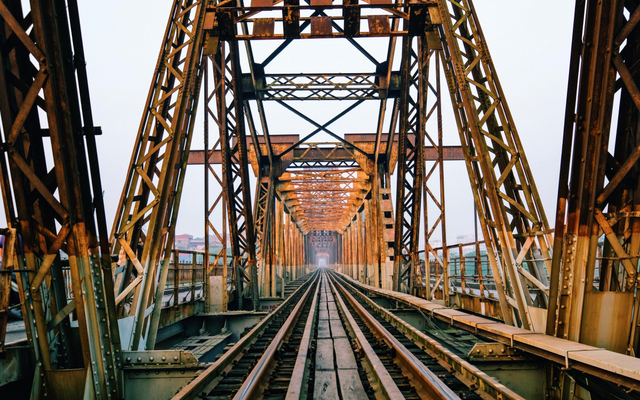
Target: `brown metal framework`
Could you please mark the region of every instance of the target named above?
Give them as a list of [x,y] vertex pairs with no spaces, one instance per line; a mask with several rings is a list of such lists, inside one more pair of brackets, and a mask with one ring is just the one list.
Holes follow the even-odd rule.
[[[378,284],[393,279],[390,287],[422,293],[422,286],[431,286],[431,279],[423,280],[420,269],[419,242],[422,202],[435,204],[440,214],[430,221],[425,214],[425,233],[429,257],[435,257],[442,267],[442,275],[435,280],[447,294],[449,289],[447,256],[439,257],[428,244],[438,226],[446,242],[443,162],[446,158],[442,142],[440,72],[446,77],[461,140],[461,149],[468,169],[503,316],[506,321],[530,328],[534,326],[531,307],[545,309],[548,290],[546,267],[551,258],[549,228],[521,145],[496,75],[471,2],[443,2],[386,5],[354,4],[345,5],[253,4],[249,7],[229,2],[208,8],[214,19],[207,33],[209,43],[228,41],[230,49],[237,40],[286,39],[262,64],[254,62],[250,43],[246,45],[250,71],[237,80],[235,96],[242,94],[247,124],[252,137],[249,153],[258,180],[254,218],[259,270],[262,278],[273,259],[269,249],[276,248],[264,240],[273,229],[271,217],[275,197],[281,200],[303,233],[333,228],[345,233],[343,256],[354,265],[364,263],[376,264],[371,275]],[[294,38],[345,37],[375,65],[375,78],[370,74],[287,74],[266,72],[267,66]],[[261,102],[274,100],[293,114],[314,125],[316,129],[288,146],[273,150]],[[364,102],[372,100],[381,102],[377,131],[367,147],[355,137],[337,134],[328,127]],[[325,123],[316,122],[292,105],[292,100],[334,100],[352,100],[352,104]],[[390,38],[387,59],[381,63],[351,38],[373,36]],[[360,254],[356,251],[369,231],[375,236],[375,254]],[[333,149],[309,141],[321,131],[340,141]],[[392,175],[398,179],[395,210],[384,205],[392,199],[388,189]],[[340,176],[357,171],[360,181],[318,180],[318,176]],[[426,144],[434,147],[433,166],[426,171]],[[251,116],[252,102],[256,104],[260,117],[260,136]],[[283,19],[262,18],[260,12],[283,11]],[[363,9],[367,10],[368,32],[361,30],[359,22]],[[436,176],[440,194],[438,199],[428,183]],[[400,71],[390,70],[397,52],[400,57]],[[391,118],[385,123],[387,99],[392,99]],[[436,120],[432,135],[427,129],[428,120]],[[329,10],[342,10],[342,16],[328,16]],[[398,52],[395,48],[398,36],[402,41]],[[395,216],[390,232],[387,220]],[[355,217],[361,212],[366,214],[364,220]],[[386,268],[391,259],[394,267]]]
[[[189,164],[205,165],[205,285],[222,263],[223,308],[259,310],[261,297],[284,296],[284,284],[306,274],[318,255],[318,232],[331,232],[338,270],[374,286],[430,297],[439,289],[448,305],[450,287],[444,199],[444,160],[465,160],[503,321],[540,332],[549,300],[548,330],[580,340],[579,333],[564,332],[565,321],[575,330],[590,288],[581,278],[593,275],[600,227],[608,240],[600,265],[600,287],[629,295],[635,284],[639,242],[635,235],[634,185],[630,175],[638,156],[633,129],[638,95],[633,78],[636,9],[623,27],[624,5],[614,0],[589,3],[584,24],[578,19],[576,32],[594,36],[579,56],[575,38],[573,70],[582,65],[580,92],[574,80],[568,110],[578,102],[571,181],[581,194],[568,198],[567,186],[574,113],[569,113],[561,195],[569,200],[567,229],[557,223],[556,252],[551,252],[550,231],[535,184],[471,0],[429,0],[414,2],[346,1],[342,3],[254,0],[249,6],[240,1],[174,0],[111,233],[107,237],[94,137],[75,1],[34,1],[28,14],[17,1],[0,2],[2,52],[0,81],[3,135],[2,188],[8,221],[7,240],[23,246],[7,253],[0,279],[0,307],[6,302],[7,270],[13,265],[23,289],[23,310],[35,360],[42,364],[45,388],[58,396],[61,379],[91,380],[89,397],[121,397],[122,378],[118,376],[120,351],[153,350],[162,321],[183,319],[200,310],[195,306],[183,314],[177,301],[162,309],[185,173]],[[271,70],[270,64],[293,41],[319,38],[346,40],[371,63],[367,72],[346,74],[338,73],[289,74]],[[314,127],[307,135],[271,135],[263,103],[268,101]],[[374,132],[349,135],[334,126],[367,101],[379,106]],[[613,94],[622,87],[619,139],[615,157],[598,150],[606,147],[612,99],[592,103],[589,91]],[[441,76],[446,79],[461,146],[443,146]],[[343,109],[320,122],[301,111],[298,101],[344,101]],[[205,132],[204,151],[190,154],[202,82],[204,86]],[[67,303],[61,276],[60,250],[68,256],[73,285],[73,301]],[[386,59],[378,61],[355,38],[378,38],[387,42]],[[421,274],[420,227],[424,226],[426,268],[434,257],[442,272],[433,278]],[[280,40],[279,46],[261,62],[254,60],[253,46],[264,40]],[[72,311],[80,327],[81,347],[71,349],[70,318]],[[587,266],[579,275],[567,264],[577,250]],[[637,348],[637,313],[631,315],[629,348]],[[211,260],[210,231],[224,248]],[[440,256],[431,244],[439,228],[444,252]],[[561,271],[569,271],[573,286],[559,285]],[[227,240],[231,249],[231,283],[227,276]],[[624,51],[605,56],[606,49],[624,45]],[[320,133],[330,136],[333,143],[315,141]],[[575,163],[577,153],[591,157],[583,163]],[[52,170],[43,161],[49,153],[54,159]],[[439,215],[428,215],[428,206],[435,205]],[[546,277],[554,256],[551,284]],[[391,194],[392,179],[397,179],[395,198]],[[604,186],[605,172],[610,172],[610,185]],[[252,195],[251,169],[257,179]],[[191,288],[191,305],[199,305]],[[579,1],[577,15],[585,14]]]
[[[572,340],[636,356],[638,352],[638,319],[637,272],[640,249],[640,235],[638,175],[637,161],[640,157],[638,130],[640,99],[636,66],[639,56],[640,36],[637,25],[640,20],[640,9],[634,2],[614,1],[579,1],[576,5],[572,49],[555,230],[554,255],[551,271],[550,299],[547,320],[547,333]],[[592,312],[599,309],[611,311],[603,313]],[[616,117],[615,103],[619,104]]]
[[[1,187],[9,229],[5,237],[5,255],[1,277],[4,283],[0,298],[0,346],[5,342],[8,282],[14,271],[20,288],[21,305],[32,358],[37,367],[32,392],[35,397],[87,396],[99,399],[121,398],[120,343],[113,293],[113,285],[106,224],[95,140],[97,128],[93,126],[77,5],[74,0],[64,2],[32,1],[29,9],[23,9],[20,1],[0,1],[0,40],[3,50],[0,55],[0,112],[2,119]],[[71,278],[72,297],[67,296],[62,265],[67,263]],[[72,319],[77,321],[80,343],[78,347],[71,325]],[[46,156],[51,156],[51,165],[46,160]]]
[[[439,15],[442,25],[437,26],[442,48],[441,58],[448,84],[461,142],[484,237],[504,319],[508,323],[513,323],[511,304],[522,326],[528,329],[534,328],[530,307],[535,306],[544,308],[546,304],[545,296],[546,266],[550,257],[550,231],[539,196],[512,117],[510,113],[475,12],[471,1],[453,2],[439,2]],[[534,305],[530,288],[539,291]]]

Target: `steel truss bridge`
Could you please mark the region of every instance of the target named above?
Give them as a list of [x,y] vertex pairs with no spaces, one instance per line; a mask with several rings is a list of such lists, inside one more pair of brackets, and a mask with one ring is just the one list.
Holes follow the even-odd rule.
[[[0,5],[0,180],[6,223],[0,272],[0,393],[16,399],[242,398],[639,399],[640,394],[638,261],[640,257],[640,99],[638,63],[640,59],[640,6],[636,0],[576,0],[567,97],[556,213],[552,225],[546,215],[472,0],[342,0],[282,0],[220,1],[174,0],[113,223],[106,221],[96,138],[102,131],[93,121],[77,0],[1,0]],[[352,51],[369,61],[361,72],[292,73],[272,67],[275,59],[296,63],[282,51],[295,42],[321,39],[348,43]],[[444,167],[454,161],[465,164],[482,239],[471,243],[447,243]],[[175,231],[187,170],[204,167],[204,252],[174,249]],[[272,104],[313,126],[312,131],[284,135],[272,130]],[[377,108],[370,131],[349,134],[334,126],[366,105]],[[322,107],[338,100],[342,109],[319,120],[302,111],[302,101]],[[454,115],[459,144],[443,145],[443,109]],[[376,40],[387,55],[380,59],[365,48],[364,40]],[[265,59],[255,59],[254,48],[277,43]],[[204,131],[204,149],[192,142],[195,129]],[[20,340],[8,340],[16,323],[25,333]],[[196,115],[204,115],[204,127],[196,126]],[[227,245],[213,252],[213,241]],[[8,320],[16,312],[23,323]]]

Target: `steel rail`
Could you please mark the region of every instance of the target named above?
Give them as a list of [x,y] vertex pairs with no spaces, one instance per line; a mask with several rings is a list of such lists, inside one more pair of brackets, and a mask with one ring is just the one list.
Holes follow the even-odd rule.
[[336,274],[331,274],[342,282],[342,286],[351,288],[355,294],[375,310],[378,314],[392,325],[404,333],[417,344],[421,345],[433,352],[435,358],[444,362],[449,370],[456,370],[456,377],[464,383],[475,384],[479,390],[484,392],[493,398],[507,400],[524,400],[524,398],[514,392],[470,363],[445,348],[439,343],[378,304],[359,291],[340,276]]
[[222,371],[237,359],[243,352],[247,348],[257,339],[260,333],[266,329],[274,318],[288,306],[298,291],[304,290],[306,286],[316,279],[320,275],[316,275],[303,284],[298,288],[277,307],[273,312],[269,314],[263,319],[247,334],[238,341],[237,344],[230,349],[192,381],[180,389],[176,395],[172,397],[172,400],[182,400],[198,398],[205,392],[209,392],[211,390],[210,386],[213,380],[220,375]]
[[[472,315],[464,310],[455,310],[412,295],[374,287],[357,281],[343,273],[338,273],[342,278],[366,291],[399,303],[411,309],[420,310],[441,321],[448,323],[453,327],[465,330],[470,333],[494,340],[529,354],[551,361],[564,368],[574,369],[612,382],[633,390],[640,390],[640,361],[636,358],[591,346],[538,333],[504,324],[479,316]],[[456,311],[456,315],[452,315],[452,311]]]
[[395,359],[398,364],[411,375],[411,381],[419,396],[424,399],[461,400],[457,395],[419,360],[385,328],[358,302],[334,276],[329,275],[331,281],[335,282],[339,290],[362,319],[372,330],[375,336],[380,338],[386,342],[395,352]]
[[316,291],[314,296],[302,339],[300,343],[298,353],[289,385],[286,395],[285,400],[291,400],[300,399],[302,394],[303,381],[306,373],[307,361],[309,352],[309,348],[312,340],[312,333],[314,329],[317,307],[319,290],[321,285],[319,283],[316,287]]
[[[309,297],[314,284],[316,284],[314,303],[317,298],[319,284],[317,275],[314,280],[308,287],[304,294],[272,341],[249,375],[244,381],[242,385],[234,397],[234,400],[252,399],[258,396],[263,380],[272,370],[272,364],[275,360],[277,350],[281,347],[286,336],[290,333],[293,328],[301,310]],[[310,315],[314,312],[310,312]]]
[[372,382],[372,387],[381,391],[384,398],[395,400],[405,398],[389,373],[365,337],[341,297],[337,295],[337,291],[329,278],[328,282],[335,296],[336,301],[341,309],[349,326],[348,327],[354,334],[358,345],[362,350],[364,354],[364,359],[369,367],[367,373],[372,373],[376,382]]

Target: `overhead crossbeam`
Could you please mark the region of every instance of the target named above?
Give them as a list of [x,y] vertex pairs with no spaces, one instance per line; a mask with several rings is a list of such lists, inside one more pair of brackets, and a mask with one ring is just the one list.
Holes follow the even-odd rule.
[[328,74],[272,74],[261,76],[256,88],[248,75],[243,77],[243,90],[249,99],[253,93],[263,100],[295,101],[310,100],[371,100],[398,96],[400,78],[398,73],[393,73],[388,84],[382,84],[386,81],[386,76],[366,74]]
[[[418,3],[412,3],[408,9],[402,4],[369,4],[365,3],[318,5],[299,5],[276,3],[272,6],[262,3],[256,6],[246,7],[235,7],[231,1],[219,3],[216,7],[207,8],[209,12],[215,13],[219,28],[221,40],[246,40],[330,38],[386,37],[409,36],[419,34],[423,31],[426,20],[426,10],[437,5],[437,1],[426,1]],[[277,12],[283,15],[282,19],[254,17],[261,12]],[[251,33],[238,33],[237,25],[246,22],[251,26]],[[364,10],[368,24],[368,31],[360,30],[360,20]],[[341,15],[327,16],[324,11],[341,11]],[[312,12],[322,11],[324,16],[314,16]],[[394,21],[403,21],[403,28],[398,30],[399,24]],[[309,20],[310,24],[304,25]],[[338,22],[342,22],[342,28]]]

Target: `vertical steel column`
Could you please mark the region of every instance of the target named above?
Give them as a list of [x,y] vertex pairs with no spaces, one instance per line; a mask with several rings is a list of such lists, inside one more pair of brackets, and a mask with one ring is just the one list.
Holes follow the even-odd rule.
[[360,253],[361,251],[359,244],[359,236],[357,218],[357,214],[353,218],[351,225],[352,252],[353,254],[353,271],[352,271],[354,279],[359,280]]
[[370,247],[371,254],[372,276],[371,285],[378,288],[380,287],[380,280],[381,262],[384,258],[381,249],[381,238],[382,234],[381,229],[383,228],[380,223],[380,197],[377,173],[373,173],[372,180],[371,199],[366,203],[369,211],[367,222],[368,224],[367,236],[368,240],[368,247]]
[[377,183],[376,188],[379,195],[378,208],[378,219],[377,217],[380,261],[380,287],[388,290],[393,288],[390,278],[393,272],[393,263],[391,260],[391,254],[394,254],[395,235],[395,229],[387,229],[387,225],[395,226],[394,213],[390,185],[390,174],[384,170],[383,166],[379,164],[377,176]]
[[291,268],[292,263],[291,262],[291,255],[292,257],[291,248],[291,218],[289,214],[285,214],[284,219],[285,217],[284,238],[285,248],[284,253],[287,282],[291,282],[293,280]]
[[254,220],[256,244],[257,252],[256,257],[260,273],[260,288],[265,296],[269,290],[267,274],[271,264],[268,264],[268,253],[273,246],[271,242],[273,237],[272,224],[275,201],[274,169],[269,165],[262,165],[257,179],[255,203],[255,213]]
[[371,205],[372,201],[370,199],[364,201],[364,217],[365,219],[364,224],[365,234],[364,241],[366,262],[365,265],[365,279],[364,283],[371,285],[375,283],[377,288],[377,283],[374,278],[376,269],[374,266],[374,255],[376,251],[377,237],[374,231],[373,216],[373,211]]
[[[208,54],[204,58],[204,101],[205,105],[204,128],[205,158],[204,185],[205,207],[205,256],[207,267],[207,281],[212,269],[215,275],[222,275],[222,312],[227,310],[229,300],[227,287],[228,273],[227,234],[227,212],[224,194],[226,183],[215,168],[211,165],[210,160],[215,152],[221,152],[221,143],[220,132],[224,129],[220,125],[224,118],[219,118],[217,111],[217,105],[213,98],[219,89],[216,85],[221,85],[223,81],[213,82],[213,68],[217,68],[212,55]],[[212,234],[221,243],[222,248],[211,264],[210,241]],[[217,127],[217,134],[214,141],[209,141],[209,123],[210,119]],[[214,194],[214,200],[210,201],[211,192],[214,187],[218,190]],[[232,272],[232,279],[235,284],[235,268]],[[210,82],[215,84],[210,88]],[[207,308],[209,302],[204,304]],[[223,268],[219,273],[218,268]]]
[[357,258],[358,254],[357,243],[357,232],[354,221],[352,220],[349,227],[349,245],[351,257],[350,264],[350,275],[353,279],[357,279],[357,268],[358,262]]
[[[555,243],[559,247],[554,254],[552,266],[549,309],[547,319],[547,333],[635,356],[638,349],[638,279],[637,268],[640,250],[640,221],[637,216],[640,206],[640,187],[637,175],[637,162],[640,157],[640,138],[638,127],[640,116],[640,92],[637,79],[631,71],[640,58],[640,35],[637,30],[640,8],[624,1],[578,2],[576,6],[565,127],[559,188]],[[611,129],[616,97],[620,102],[616,129]],[[611,303],[612,313],[599,315],[590,311],[604,306]],[[615,132],[615,145],[613,155],[608,148],[611,132]],[[593,335],[601,325],[608,327],[607,334]],[[603,241],[601,257],[599,245]]]
[[353,275],[352,274],[351,269],[352,257],[351,248],[350,225],[346,228],[346,229],[344,233],[344,250],[346,262],[346,266],[345,273],[349,276]]
[[284,204],[281,200],[276,200],[276,211],[275,215],[276,221],[275,227],[276,229],[276,253],[278,276],[279,274],[281,285],[281,297],[284,297],[284,287],[285,283],[284,278],[284,253],[285,249],[284,244]]
[[339,272],[344,273],[342,274],[346,273],[345,266],[345,250],[344,252],[345,244],[344,246],[345,240],[345,232],[343,232],[339,234],[339,252],[338,261],[340,264],[340,268]]
[[225,199],[227,206],[232,247],[233,265],[237,275],[238,308],[243,308],[243,284],[245,279],[249,286],[249,295],[252,299],[252,309],[257,310],[259,306],[258,279],[255,252],[255,237],[248,170],[247,145],[244,120],[242,96],[238,44],[235,40],[227,43],[220,42],[218,50],[215,56],[216,64],[214,68],[217,88],[216,97],[219,118],[224,118],[224,122],[219,125],[224,128],[221,132],[222,173],[225,184]]
[[393,283],[393,290],[403,291],[403,281],[409,292],[413,295],[413,276],[420,263],[419,254],[419,241],[421,202],[424,168],[424,162],[425,104],[424,98],[426,95],[428,82],[425,75],[427,66],[427,53],[426,40],[422,38],[404,37],[402,47],[401,76],[402,85],[399,104],[400,124],[398,135],[397,186],[394,258]]
[[[435,118],[435,129],[438,135],[434,138],[432,124],[424,130],[427,144],[435,148],[438,154],[437,159],[425,173],[423,185],[424,229],[425,240],[426,290],[426,299],[432,299],[433,293],[431,289],[429,262],[430,256],[442,268],[443,274],[440,278],[436,276],[436,281],[442,281],[445,305],[449,305],[448,253],[443,250],[443,256],[439,257],[431,244],[431,238],[439,226],[440,228],[442,248],[447,248],[446,226],[444,172],[442,113],[440,74],[441,67],[440,62],[440,51],[436,49],[429,49],[425,79],[429,79],[428,92],[434,95],[432,100],[427,94],[424,99],[427,112],[426,123],[432,122]],[[438,210],[433,223],[429,223],[429,209]],[[438,195],[434,194],[431,189],[435,184],[439,189]],[[431,31],[426,34],[433,34]]]
[[359,237],[360,257],[359,277],[361,282],[366,283],[367,269],[367,251],[365,233],[364,229],[365,225],[363,220],[364,216],[364,205],[363,209],[357,213]]

